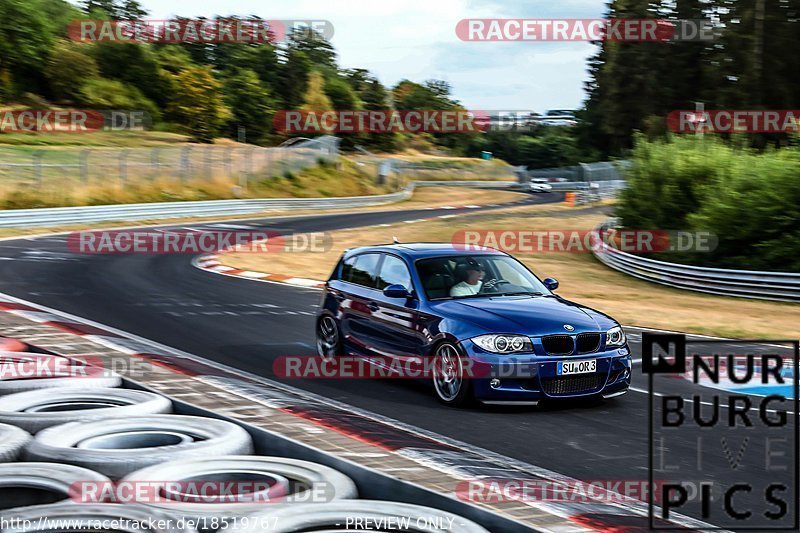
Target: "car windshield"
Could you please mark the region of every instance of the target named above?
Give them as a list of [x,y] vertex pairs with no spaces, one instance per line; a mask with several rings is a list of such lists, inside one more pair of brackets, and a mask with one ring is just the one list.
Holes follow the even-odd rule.
[[549,290],[523,265],[511,257],[503,255],[463,255],[433,258],[417,261],[416,266],[418,274],[427,297],[432,300],[524,295],[535,296],[550,294]]

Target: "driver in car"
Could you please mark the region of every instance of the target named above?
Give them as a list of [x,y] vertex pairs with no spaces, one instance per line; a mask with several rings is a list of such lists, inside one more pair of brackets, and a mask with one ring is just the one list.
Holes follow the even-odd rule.
[[479,293],[483,285],[484,267],[475,261],[471,259],[466,266],[465,273],[465,279],[453,286],[450,290],[450,297],[458,297],[474,295]]

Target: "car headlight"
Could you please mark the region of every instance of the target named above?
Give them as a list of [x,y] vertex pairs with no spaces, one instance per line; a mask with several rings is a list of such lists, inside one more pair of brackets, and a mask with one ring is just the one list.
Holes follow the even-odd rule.
[[624,345],[626,341],[626,337],[624,332],[620,326],[615,326],[607,331],[607,335],[606,346],[611,347],[616,346],[620,346]]
[[490,334],[472,338],[471,340],[481,348],[490,352],[503,354],[521,352],[533,352],[533,346],[530,338],[520,335],[512,335]]

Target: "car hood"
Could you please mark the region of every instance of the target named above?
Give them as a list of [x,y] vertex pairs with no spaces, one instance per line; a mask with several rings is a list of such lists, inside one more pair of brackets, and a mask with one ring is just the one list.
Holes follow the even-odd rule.
[[515,333],[534,336],[568,332],[563,326],[569,325],[574,328],[573,333],[604,331],[617,324],[613,319],[602,313],[555,296],[529,297],[516,297],[472,298],[436,302],[432,307],[443,316],[456,320],[467,321],[490,333]]

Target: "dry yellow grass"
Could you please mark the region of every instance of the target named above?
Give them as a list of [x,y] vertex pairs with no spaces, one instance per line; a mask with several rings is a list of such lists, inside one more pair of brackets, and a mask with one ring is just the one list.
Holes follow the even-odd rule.
[[[426,207],[438,207],[449,205],[500,203],[512,201],[519,199],[520,193],[495,190],[472,190],[463,188],[441,187],[429,187],[416,190],[412,198],[404,202],[353,209],[357,211],[380,211],[402,209],[420,209]],[[51,233],[103,228],[115,228],[137,226],[166,225],[212,221],[209,217],[198,216],[169,219],[132,221],[106,222],[27,228],[0,228],[0,238],[11,238],[21,236],[32,236]],[[273,217],[311,215],[342,212],[336,209],[318,210],[276,210],[225,217],[225,220],[242,220]]]
[[[555,277],[562,283],[558,293],[564,297],[608,313],[624,324],[739,338],[800,338],[800,306],[794,304],[712,296],[670,288],[639,280],[607,268],[586,253],[532,253],[514,254],[541,277]],[[562,206],[537,206],[451,219],[409,224],[396,224],[391,227],[363,228],[333,232],[333,249],[323,253],[261,254],[234,253],[226,255],[224,263],[238,268],[273,273],[283,273],[315,279],[326,279],[343,249],[361,245],[387,242],[394,234],[403,242],[426,241],[450,241],[455,231],[466,229],[485,230],[513,229],[546,230],[591,229],[605,218],[605,214],[574,210],[575,216],[569,216],[569,209]]]

